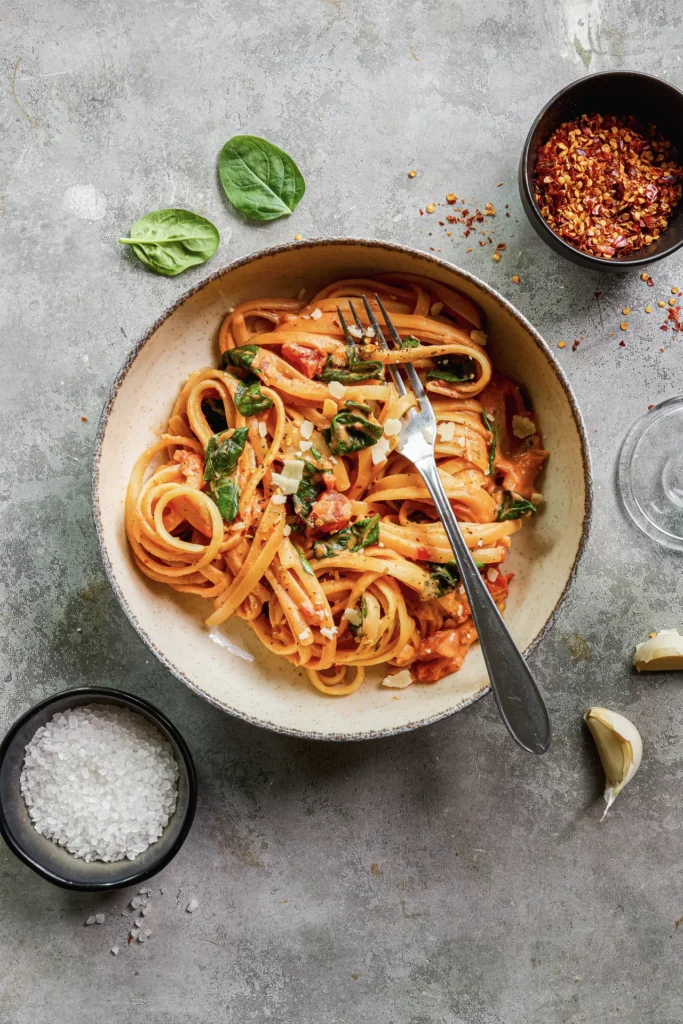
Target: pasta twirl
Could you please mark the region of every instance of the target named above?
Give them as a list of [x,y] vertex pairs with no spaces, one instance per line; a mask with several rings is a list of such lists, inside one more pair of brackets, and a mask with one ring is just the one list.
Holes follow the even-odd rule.
[[[417,275],[397,274],[334,282],[309,301],[271,296],[242,302],[226,316],[219,335],[220,368],[206,367],[192,373],[175,403],[165,435],[140,456],[131,475],[126,502],[126,529],[135,564],[149,578],[213,602],[206,624],[213,627],[236,615],[248,621],[266,648],[306,669],[312,684],[325,695],[349,695],[362,684],[367,667],[385,663],[396,670],[409,669],[414,682],[431,683],[459,669],[477,635],[448,540],[419,474],[395,449],[400,422],[416,398],[399,396],[385,368],[390,363],[413,362],[424,381],[437,417],[435,455],[443,485],[491,594],[503,611],[511,576],[501,570],[514,534],[537,506],[536,480],[546,457],[533,410],[524,389],[493,371],[478,308],[466,297]],[[348,302],[379,293],[402,339],[402,348],[387,352],[378,344],[360,301],[353,303],[361,323],[357,325]],[[352,344],[346,342],[337,309],[351,326]]]

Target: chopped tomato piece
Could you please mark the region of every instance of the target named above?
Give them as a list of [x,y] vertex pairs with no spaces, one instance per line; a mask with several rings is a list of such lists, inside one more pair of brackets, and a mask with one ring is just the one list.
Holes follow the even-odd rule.
[[181,470],[189,485],[198,489],[202,487],[204,472],[204,462],[202,456],[195,452],[179,449],[174,454],[174,460],[179,463]]
[[333,533],[345,527],[351,518],[352,510],[352,504],[349,498],[335,490],[330,490],[323,493],[314,504],[312,508],[309,523],[316,528],[326,533]]
[[321,372],[327,360],[327,354],[323,351],[296,343],[287,343],[282,346],[281,354],[283,358],[308,378],[312,379]]

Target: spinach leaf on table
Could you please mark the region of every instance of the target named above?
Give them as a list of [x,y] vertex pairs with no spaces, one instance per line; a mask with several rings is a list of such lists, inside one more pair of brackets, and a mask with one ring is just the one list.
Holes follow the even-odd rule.
[[264,222],[291,214],[305,193],[305,182],[299,169],[291,157],[278,147],[262,138],[248,135],[236,135],[226,142],[221,151],[218,160],[218,170],[221,183],[228,199],[239,212],[254,220]]
[[130,245],[137,258],[156,273],[166,276],[175,276],[193,266],[202,264],[215,254],[220,241],[219,232],[210,221],[189,211],[173,208],[154,211],[142,217],[132,226],[129,237],[118,238],[120,243]]

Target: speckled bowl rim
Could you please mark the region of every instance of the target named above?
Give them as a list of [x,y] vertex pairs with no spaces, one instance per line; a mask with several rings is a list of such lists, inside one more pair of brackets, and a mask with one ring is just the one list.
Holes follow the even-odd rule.
[[307,739],[345,742],[393,736],[435,723],[465,709],[490,691],[489,684],[450,709],[392,728],[345,734],[296,729],[247,714],[217,699],[204,691],[170,661],[141,626],[128,604],[115,575],[106,546],[98,501],[99,473],[104,438],[111,410],[122,384],[141,350],[160,326],[182,305],[203,288],[219,278],[241,267],[273,255],[322,246],[340,246],[378,248],[415,257],[427,264],[458,275],[484,292],[521,325],[533,339],[559,381],[569,403],[580,440],[585,490],[584,512],[581,535],[575,559],[565,586],[542,628],[523,652],[527,658],[535,650],[552,626],[575,578],[587,544],[592,519],[593,499],[592,474],[588,441],[582,416],[567,377],[545,341],[526,318],[507,300],[489,285],[471,273],[433,255],[403,244],[374,239],[342,237],[329,237],[284,243],[253,252],[226,265],[204,278],[176,299],[156,320],[130,351],[114,380],[99,421],[93,458],[92,497],[93,518],[106,576],[127,618],[139,636],[156,657],[176,678],[209,703],[248,723],[280,733]]

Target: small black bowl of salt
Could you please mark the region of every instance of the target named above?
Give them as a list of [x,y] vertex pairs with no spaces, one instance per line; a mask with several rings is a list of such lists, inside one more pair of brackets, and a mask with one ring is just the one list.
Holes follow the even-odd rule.
[[180,849],[192,825],[197,801],[196,773],[189,748],[176,728],[150,702],[118,690],[95,687],[66,690],[36,705],[12,726],[0,746],[0,833],[12,851],[43,878],[66,889],[85,891],[104,891],[140,884],[164,868]]

